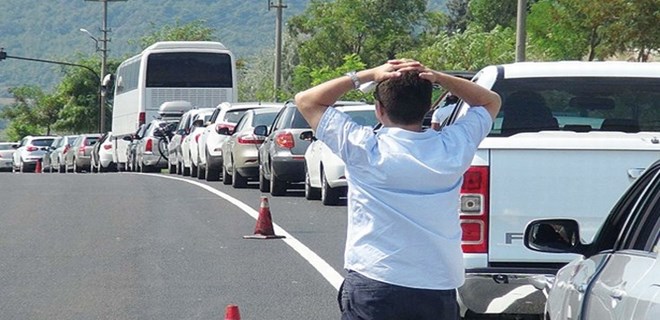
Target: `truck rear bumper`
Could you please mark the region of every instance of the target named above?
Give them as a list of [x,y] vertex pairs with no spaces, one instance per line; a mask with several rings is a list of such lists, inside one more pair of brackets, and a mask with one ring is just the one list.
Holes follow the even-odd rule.
[[525,268],[481,268],[466,270],[466,281],[458,290],[458,298],[462,316],[469,314],[530,315],[543,315],[548,291],[551,287],[557,270],[542,268],[535,269]]

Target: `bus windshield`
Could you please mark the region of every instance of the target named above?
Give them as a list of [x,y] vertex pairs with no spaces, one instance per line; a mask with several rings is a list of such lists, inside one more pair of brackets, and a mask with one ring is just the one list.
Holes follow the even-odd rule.
[[146,87],[175,88],[191,87],[198,88],[218,88],[222,87],[229,88],[233,87],[232,78],[232,64],[230,54],[220,53],[190,52],[170,52],[168,53],[154,53],[149,55],[147,67]]

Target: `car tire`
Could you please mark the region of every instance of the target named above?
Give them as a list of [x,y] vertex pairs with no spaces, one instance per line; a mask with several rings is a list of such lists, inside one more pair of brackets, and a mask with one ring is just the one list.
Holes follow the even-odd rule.
[[82,172],[82,168],[81,168],[77,165],[77,161],[74,157],[73,164],[73,169],[74,173],[78,173]]
[[246,188],[247,186],[247,178],[243,177],[236,169],[235,164],[232,168],[232,187],[237,188]]
[[270,182],[265,176],[262,169],[262,165],[260,163],[259,168],[259,190],[262,192],[270,192]]
[[193,177],[197,177],[198,173],[198,166],[195,165],[191,159],[190,176]]
[[168,173],[171,174],[176,174],[177,170],[177,169],[176,165],[172,165],[172,164],[168,159]]
[[66,173],[66,166],[60,163],[59,166],[59,173]]
[[306,166],[305,168],[305,198],[308,200],[320,200],[321,198],[321,189],[317,188],[311,186],[311,179]]
[[21,162],[19,168],[20,173],[24,173],[28,171],[27,169],[27,165],[23,162]]
[[232,177],[229,173],[224,165],[222,167],[222,177],[223,185],[228,185],[232,184]]
[[210,166],[209,158],[207,155],[206,166],[206,173],[205,175],[206,181],[219,181],[220,179],[220,171]]
[[204,180],[206,177],[206,166],[199,165],[197,170],[198,170],[197,174],[197,178],[200,180]]
[[321,186],[322,184],[321,193],[321,201],[323,205],[328,205],[330,206],[339,204],[339,199],[341,195],[340,188],[332,188],[327,182],[325,175],[323,171],[321,171]]
[[270,188],[270,192],[272,196],[282,196],[286,194],[287,188],[287,182],[276,177],[276,176],[271,163],[271,167]]
[[181,166],[182,176],[190,176],[191,174],[191,168],[186,167],[184,163],[182,161]]

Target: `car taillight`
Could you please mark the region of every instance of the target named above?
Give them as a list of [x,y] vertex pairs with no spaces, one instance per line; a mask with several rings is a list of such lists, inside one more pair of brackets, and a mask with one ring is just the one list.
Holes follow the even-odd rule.
[[294,145],[294,140],[293,135],[289,132],[281,132],[276,135],[275,139],[275,143],[281,147],[289,149],[293,148],[295,144]]
[[197,133],[199,134],[196,134],[194,138],[196,143],[200,142],[199,141],[199,138],[201,134],[202,133]]
[[103,147],[105,150],[109,150],[112,149],[112,144],[104,144]]
[[253,135],[255,134],[244,134],[246,135],[239,136],[236,141],[240,144],[259,144],[263,143],[264,139],[264,137]]
[[37,151],[38,149],[37,147],[33,146],[27,146],[26,149],[26,151],[30,152]]
[[487,253],[488,241],[489,191],[489,167],[485,166],[471,166],[464,175],[463,183],[461,187],[460,202],[460,220],[463,233],[462,236],[462,248],[464,253]]
[[85,146],[81,146],[80,148],[79,146],[78,152],[80,155],[84,155],[85,151]]
[[153,142],[151,138],[147,138],[145,144],[145,151],[150,152],[152,151],[153,147]]

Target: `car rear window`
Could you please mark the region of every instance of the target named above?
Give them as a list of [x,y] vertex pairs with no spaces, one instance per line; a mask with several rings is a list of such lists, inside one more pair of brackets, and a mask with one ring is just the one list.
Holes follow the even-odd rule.
[[660,79],[641,78],[567,77],[557,78],[542,78],[506,79],[498,80],[493,88],[502,98],[503,103],[500,114],[496,118],[490,136],[506,136],[523,132],[536,132],[544,130],[558,130],[579,132],[600,131],[616,131],[633,133],[643,131],[660,131],[660,90]]
[[99,139],[99,137],[87,137],[85,140],[85,146],[89,146],[95,144]]
[[246,111],[247,110],[234,110],[232,111],[227,111],[224,117],[224,122],[235,123],[239,122],[238,121]]
[[0,150],[8,150],[12,149],[12,145],[10,144],[0,144]]
[[345,111],[345,113],[351,116],[352,120],[360,125],[365,126],[369,126],[374,127],[378,122],[374,111],[370,110],[364,110],[360,111]]
[[52,139],[36,139],[32,140],[31,144],[34,146],[50,146],[52,143],[54,139],[55,138],[50,138]]

